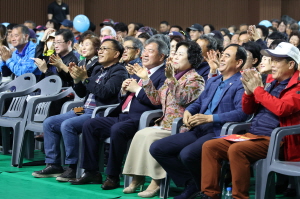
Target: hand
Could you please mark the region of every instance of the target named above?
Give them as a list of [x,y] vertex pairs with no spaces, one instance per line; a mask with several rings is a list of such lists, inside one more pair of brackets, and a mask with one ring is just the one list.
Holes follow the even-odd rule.
[[244,88],[246,87],[245,91],[247,95],[251,95],[257,87],[261,86],[262,87],[264,86],[262,81],[261,76],[256,70],[244,70],[242,74],[242,76],[241,80],[243,84]]
[[0,55],[3,61],[7,61],[10,57],[11,59],[12,53],[12,52],[4,47],[0,47]]
[[121,87],[122,89],[121,88],[122,95],[125,95],[127,91],[127,87],[130,83],[132,81],[136,81],[132,78],[124,80]]
[[122,44],[124,43],[124,40],[121,35],[117,35],[115,39],[118,41]]
[[148,73],[148,69],[146,67],[142,66],[142,67],[136,63],[137,64],[134,64],[132,68],[135,75],[136,75],[141,78],[141,79],[145,81],[149,79]]
[[69,65],[69,71],[71,75],[71,76],[74,80],[74,83],[78,83],[80,81],[84,81],[87,77],[88,79],[87,71],[85,66],[79,66],[81,67],[75,66],[77,65],[73,62],[72,61]]
[[195,127],[195,126],[207,123],[213,122],[213,115],[212,115],[196,114],[192,116],[191,116],[188,121],[188,122],[191,127]]
[[166,65],[165,72],[165,76],[170,79],[173,78],[174,78],[174,73],[175,75],[174,69],[171,63],[172,62],[167,62]]
[[50,63],[50,64],[55,66],[56,68],[57,66],[58,71],[60,71],[63,65],[64,65],[61,58],[60,59],[59,55],[55,55],[53,54],[49,57]]
[[133,65],[129,64],[126,66],[125,66],[129,74],[132,75],[134,74]]
[[212,50],[211,50],[207,52],[207,57],[204,57],[204,58],[208,63],[210,67],[210,73],[216,74],[217,72],[218,67],[219,69],[220,62],[218,57],[218,53],[216,51]]
[[127,91],[134,93],[137,91],[138,91],[139,88],[141,88],[141,86],[139,86],[136,80],[133,80],[132,82],[131,80],[125,89]]
[[49,35],[54,32],[55,32],[55,29],[51,28],[47,28],[44,33],[43,37],[41,39],[42,42],[45,42],[47,40],[48,36]]
[[46,72],[48,68],[45,60],[44,59],[42,60],[38,58],[32,58],[39,69],[42,73],[46,73]]
[[190,112],[186,110],[185,109],[183,116],[183,122],[186,127],[191,128],[190,124],[188,122],[191,116],[192,116]]
[[252,40],[256,41],[262,37],[258,32],[256,29],[256,26],[254,25],[250,25],[247,31],[247,32],[251,39]]

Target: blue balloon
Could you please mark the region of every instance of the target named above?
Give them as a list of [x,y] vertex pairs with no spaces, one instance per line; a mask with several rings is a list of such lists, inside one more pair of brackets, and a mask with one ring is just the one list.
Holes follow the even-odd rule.
[[260,25],[262,25],[268,28],[268,27],[272,26],[272,23],[270,21],[266,20],[262,20],[259,24]]
[[90,23],[89,18],[84,15],[78,15],[74,18],[73,23],[73,25],[76,30],[82,33],[83,32],[87,31],[89,29]]
[[10,23],[6,22],[4,22],[1,24],[7,27]]

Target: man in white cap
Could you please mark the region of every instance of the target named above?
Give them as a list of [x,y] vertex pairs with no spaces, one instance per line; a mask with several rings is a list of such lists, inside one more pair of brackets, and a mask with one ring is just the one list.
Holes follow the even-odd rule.
[[[268,49],[260,51],[262,55],[271,57],[272,73],[273,81],[266,84],[264,89],[259,73],[253,70],[244,71],[241,80],[244,86],[245,90],[242,100],[243,111],[248,114],[256,113],[251,123],[251,126],[247,133],[242,135],[250,140],[240,142],[228,141],[222,138],[211,140],[204,143],[202,150],[202,172],[201,187],[202,193],[204,199],[217,199],[221,193],[218,183],[221,165],[221,160],[229,160],[232,177],[232,197],[242,199],[249,198],[250,174],[250,165],[260,159],[266,158],[271,135],[273,128],[300,124],[300,97],[299,90],[300,90],[298,65],[300,61],[300,51],[290,43],[282,42],[273,50]],[[294,136],[286,136],[284,140],[285,160],[290,161],[300,161],[299,152],[296,143],[299,139],[299,135]]]

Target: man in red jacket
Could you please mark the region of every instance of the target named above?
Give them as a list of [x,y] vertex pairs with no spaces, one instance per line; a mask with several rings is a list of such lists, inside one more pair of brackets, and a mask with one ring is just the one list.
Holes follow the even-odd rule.
[[[300,123],[300,90],[298,65],[300,62],[300,51],[290,43],[282,42],[273,50],[267,49],[261,51],[261,54],[271,57],[272,73],[273,82],[267,84],[264,89],[259,73],[253,70],[244,71],[241,80],[244,86],[245,90],[242,100],[243,111],[248,114],[255,114],[248,133],[242,135],[252,140],[239,142],[229,141],[221,138],[208,141],[204,143],[202,151],[202,171],[201,188],[204,199],[218,199],[221,192],[218,183],[221,165],[221,160],[229,160],[232,177],[232,183],[233,187],[232,192],[233,198],[240,199],[249,199],[250,169],[250,164],[258,160],[265,158],[267,154],[270,138],[273,129],[279,126],[286,126],[295,125]],[[285,144],[286,160],[299,160],[299,155],[294,152],[296,147],[297,137],[286,137]]]

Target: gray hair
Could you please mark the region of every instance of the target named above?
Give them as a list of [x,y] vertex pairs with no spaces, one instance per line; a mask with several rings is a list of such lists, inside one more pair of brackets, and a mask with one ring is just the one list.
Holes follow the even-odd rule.
[[159,39],[163,41],[167,44],[167,45],[170,50],[170,37],[166,35],[162,34],[156,34],[152,36],[149,38],[158,39]]
[[164,54],[165,55],[165,59],[169,54],[169,49],[166,43],[160,39],[152,38],[151,38],[147,40],[145,44],[145,46],[151,43],[156,43],[158,46],[158,50],[160,54]]
[[217,50],[217,48],[218,44],[216,39],[209,35],[201,35],[199,39],[204,40],[208,42],[207,47],[208,50]]
[[14,29],[21,28],[21,31],[23,35],[28,35],[29,37],[30,33],[29,28],[26,26],[22,24],[17,24],[19,25],[16,25],[12,28]]
[[100,35],[101,34],[103,30],[109,29],[111,32],[111,36],[116,37],[116,32],[112,27],[108,26],[104,26],[100,31]]
[[136,37],[128,36],[124,38],[124,42],[128,41],[132,41],[133,45],[134,48],[139,49],[140,49],[140,52],[138,56],[140,57],[143,50],[143,44],[140,40],[135,38]]

